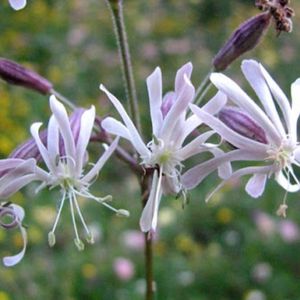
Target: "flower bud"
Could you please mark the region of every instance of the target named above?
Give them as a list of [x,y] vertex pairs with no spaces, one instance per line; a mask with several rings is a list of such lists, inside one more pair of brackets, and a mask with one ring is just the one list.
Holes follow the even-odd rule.
[[268,143],[264,130],[259,126],[255,122],[250,116],[236,107],[225,107],[220,111],[218,115],[219,119],[231,129],[236,132],[243,136],[261,143],[266,144]]
[[22,86],[30,89],[34,90],[43,94],[49,94],[52,88],[52,84],[49,81],[33,71],[26,68],[14,62],[7,59],[1,58],[0,61],[0,77],[5,81],[11,84]]
[[213,60],[213,65],[216,71],[220,71],[224,70],[236,59],[246,52],[256,47],[269,26],[271,17],[272,16],[268,13],[262,13],[249,19],[240,25],[233,33],[229,39],[217,54]]

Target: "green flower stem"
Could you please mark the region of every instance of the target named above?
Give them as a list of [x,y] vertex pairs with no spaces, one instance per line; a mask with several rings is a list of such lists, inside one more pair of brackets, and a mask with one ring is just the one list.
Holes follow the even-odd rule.
[[76,109],[76,105],[72,103],[72,101],[68,99],[64,96],[55,90],[53,89],[51,89],[49,93],[53,95],[67,106],[72,110],[75,110]]
[[123,9],[123,0],[105,0],[110,10],[114,26],[114,29],[117,42],[122,69],[123,77],[127,99],[129,103],[130,114],[131,114],[133,121],[139,132],[141,133],[141,128],[139,111],[136,91],[134,78],[133,74],[130,54],[126,31],[124,22]]
[[210,76],[212,72],[212,70],[209,71],[209,72],[201,83],[196,91],[194,99],[195,99],[194,104],[199,105],[205,95],[211,86],[210,80]]

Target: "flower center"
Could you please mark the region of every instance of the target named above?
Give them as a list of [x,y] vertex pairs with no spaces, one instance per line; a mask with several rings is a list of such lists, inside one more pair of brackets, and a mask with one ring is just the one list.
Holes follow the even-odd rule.
[[296,147],[295,143],[290,139],[286,139],[281,143],[280,147],[271,147],[268,151],[269,156],[268,158],[269,160],[273,160],[278,165],[280,169],[283,169],[287,167],[293,163],[294,157],[294,151]]

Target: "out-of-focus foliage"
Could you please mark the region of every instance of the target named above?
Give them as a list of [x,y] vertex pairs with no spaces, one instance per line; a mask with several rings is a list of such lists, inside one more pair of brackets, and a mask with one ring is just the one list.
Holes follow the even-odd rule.
[[[258,200],[250,199],[244,191],[240,182],[235,182],[222,189],[207,206],[204,202],[204,196],[219,182],[214,174],[197,189],[192,192],[190,204],[182,210],[180,200],[169,198],[163,200],[160,215],[160,228],[154,245],[155,253],[155,275],[157,287],[157,299],[222,300],[242,299],[249,300],[298,300],[300,293],[300,254],[299,204],[297,195],[288,195],[289,206],[288,219],[282,220],[274,214],[285,194],[274,182],[270,183],[264,196]],[[28,225],[29,245],[25,259],[18,265],[10,270],[0,266],[0,300],[25,299],[108,299],[129,300],[142,299],[144,287],[142,237],[138,231],[138,222],[141,209],[137,180],[129,175],[123,163],[111,160],[100,177],[95,192],[100,195],[113,193],[115,206],[129,209],[132,216],[128,219],[118,218],[95,203],[86,203],[84,207],[97,236],[95,245],[87,247],[84,252],[78,252],[73,243],[73,232],[68,211],[60,224],[55,248],[49,248],[47,244],[47,233],[52,225],[58,198],[55,191],[42,193],[37,199],[34,194],[34,186],[17,195],[11,200],[23,205],[27,213],[25,221]],[[99,115],[106,115],[113,110],[104,95],[100,93],[98,86],[101,81],[121,99],[125,100],[110,16],[103,0],[31,0],[24,10],[15,13],[4,0],[0,7],[0,55],[31,67],[53,82],[56,89],[79,105],[95,104]],[[187,0],[183,1],[133,0],[125,1],[125,15],[145,132],[149,121],[145,82],[145,78],[158,65],[162,67],[165,92],[173,86],[174,71],[189,59],[194,64],[193,83],[197,86],[211,68],[210,61],[230,34],[241,22],[257,13],[252,0]],[[0,153],[3,158],[21,141],[29,136],[28,129],[31,122],[49,118],[48,97],[0,82]],[[244,57],[258,59],[263,63],[288,94],[290,85],[300,74],[299,54],[300,46],[300,21],[297,15],[294,19],[294,32],[276,37],[275,29],[271,28],[260,46]],[[21,247],[18,233],[0,231],[1,256],[16,250]],[[241,76],[240,61],[236,61],[226,72],[249,90]],[[296,12],[300,12],[300,3],[293,1],[292,5]],[[99,146],[95,145],[93,149],[96,154]]]

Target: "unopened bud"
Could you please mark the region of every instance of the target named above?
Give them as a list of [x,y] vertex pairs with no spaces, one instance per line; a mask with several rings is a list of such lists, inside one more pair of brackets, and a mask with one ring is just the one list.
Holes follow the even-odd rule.
[[213,60],[213,65],[216,71],[220,71],[224,70],[236,59],[246,52],[249,51],[257,46],[270,24],[271,15],[267,12],[268,13],[262,13],[249,19],[240,25],[233,33],[229,39],[217,54]]
[[163,115],[164,119],[168,113],[173,105],[174,105],[176,98],[176,94],[173,92],[169,92],[164,96],[163,101],[161,107],[161,111]]
[[24,67],[12,61],[7,59],[1,58],[0,61],[0,77],[5,81],[11,84],[22,86],[34,90],[43,94],[47,94],[51,91],[52,87],[52,83],[35,72]]
[[261,143],[266,144],[268,143],[264,130],[258,125],[256,123],[248,114],[242,111],[236,107],[225,107],[219,112],[218,116],[221,121],[234,131],[242,135],[243,136]]

